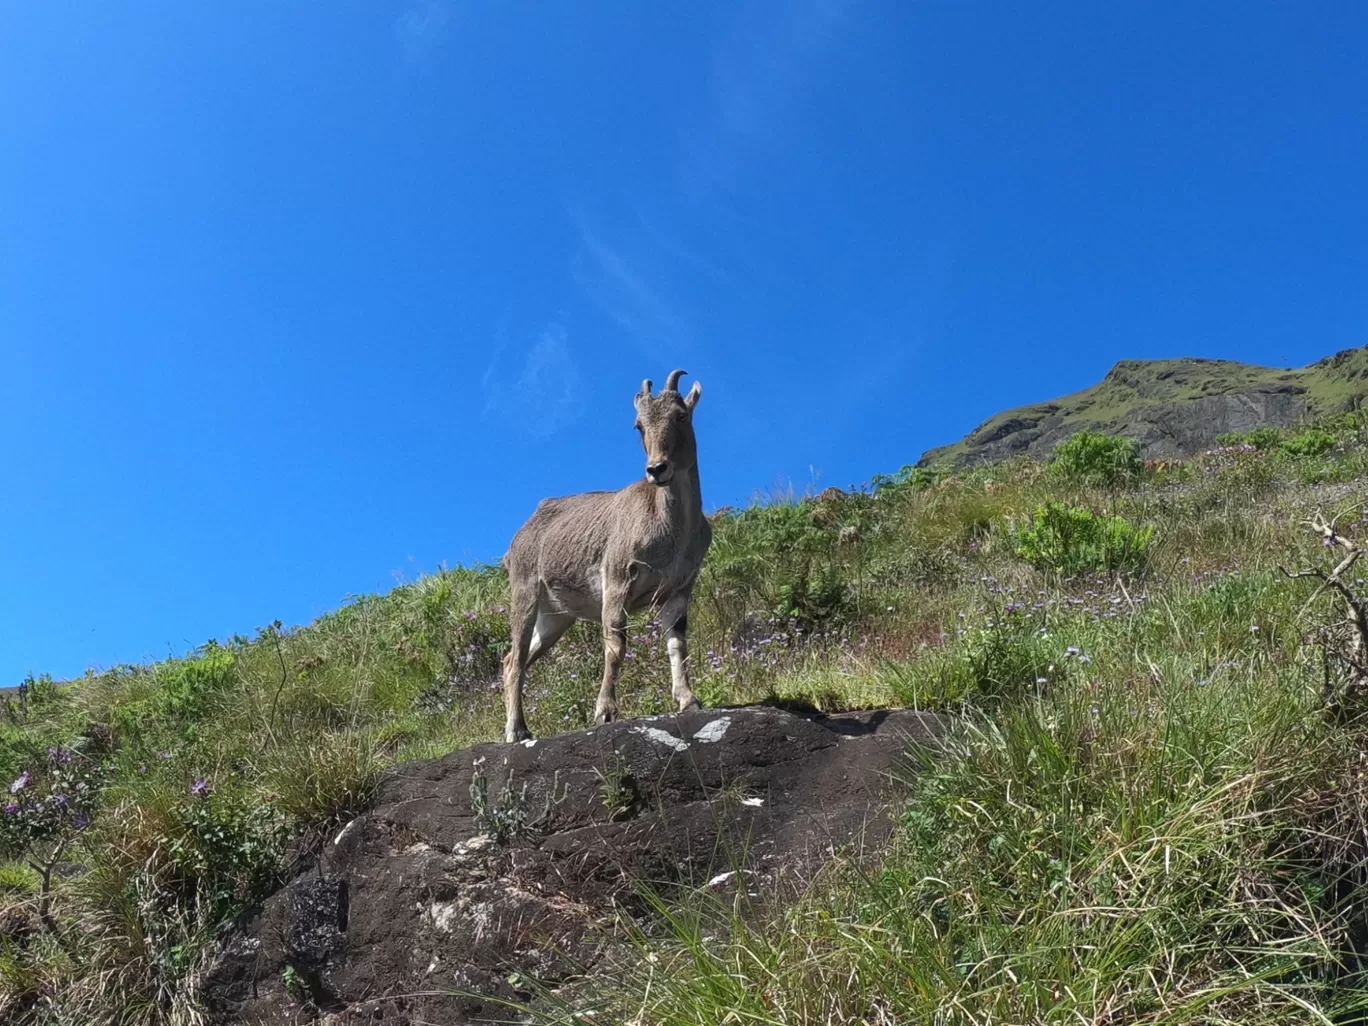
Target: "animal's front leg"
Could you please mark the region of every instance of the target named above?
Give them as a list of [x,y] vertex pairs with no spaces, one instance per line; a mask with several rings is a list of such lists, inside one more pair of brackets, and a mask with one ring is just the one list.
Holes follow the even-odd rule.
[[662,609],[662,621],[666,624],[668,657],[670,662],[672,682],[672,693],[680,712],[692,708],[701,708],[702,704],[692,691],[688,682],[687,615],[690,602],[690,594],[683,594],[668,601]]
[[595,722],[601,724],[616,720],[618,715],[618,709],[615,697],[615,688],[626,646],[627,629],[626,593],[616,590],[605,590],[603,612],[604,675],[595,708]]

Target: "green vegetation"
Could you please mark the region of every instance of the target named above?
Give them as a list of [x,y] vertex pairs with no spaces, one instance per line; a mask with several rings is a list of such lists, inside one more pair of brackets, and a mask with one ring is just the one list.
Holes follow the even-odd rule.
[[1095,572],[1137,575],[1145,570],[1154,536],[1153,527],[1138,527],[1123,517],[1099,514],[1089,509],[1052,501],[1038,508],[1031,523],[1017,530],[1017,555],[1040,570],[1060,574]]
[[[1145,430],[1149,437],[1168,438],[1170,451],[1191,452],[1191,446],[1215,443],[1213,405],[1193,402],[1224,396],[1244,395],[1261,404],[1267,420],[1289,426],[1355,411],[1368,394],[1368,351],[1368,347],[1343,351],[1301,369],[1289,370],[1210,359],[1123,360],[1117,363],[1101,382],[1085,390],[1056,399],[997,413],[959,442],[927,452],[921,462],[928,465],[967,465],[1017,452],[1046,458],[1053,440],[1083,431],[1106,435],[1129,435]],[[1252,443],[1267,448],[1267,431],[1283,434],[1275,428],[1262,428],[1250,433]]]
[[1051,468],[1062,480],[1093,486],[1114,486],[1134,481],[1144,469],[1144,462],[1140,454],[1139,444],[1133,439],[1107,435],[1089,431],[1080,431],[1057,444],[1053,450]]
[[[592,1002],[565,988],[546,1014],[583,1023],[1354,1023],[1363,1018],[1368,786],[1361,768],[1368,730],[1352,701],[1330,717],[1321,700],[1328,670],[1315,639],[1341,613],[1278,567],[1329,566],[1339,557],[1300,524],[1317,509],[1338,514],[1341,536],[1368,536],[1362,512],[1368,457],[1354,416],[1258,445],[1243,441],[1186,461],[1144,469],[1126,444],[1096,438],[1065,448],[1051,465],[1026,459],[956,474],[908,469],[862,488],[722,513],[690,619],[696,690],[708,703],[801,699],[825,710],[902,703],[956,714],[950,746],[913,780],[896,841],[877,865],[836,859],[805,898],[780,909],[660,902],[658,922],[630,935],[643,949],[618,976],[592,980]],[[0,708],[0,777],[10,789],[0,842],[0,1021],[29,1025],[200,1023],[195,989],[212,939],[225,922],[271,890],[372,799],[387,766],[502,736],[498,673],[508,628],[501,571],[478,566],[447,571],[349,604],[305,627],[268,626],[153,665],[119,667],[61,686],[37,677]],[[530,726],[542,735],[588,724],[602,660],[597,627],[579,624],[533,672],[527,698]],[[635,621],[618,693],[625,717],[669,710],[669,673],[659,624]],[[543,815],[513,783],[495,791],[477,775],[476,809],[495,837],[512,838]],[[607,767],[599,796],[609,811],[630,809],[634,782]]]

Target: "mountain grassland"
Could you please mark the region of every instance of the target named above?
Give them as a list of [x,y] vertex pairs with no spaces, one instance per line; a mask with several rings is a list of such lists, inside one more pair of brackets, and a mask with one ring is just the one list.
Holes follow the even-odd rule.
[[[707,704],[797,701],[828,710],[896,705],[949,711],[957,723],[945,748],[910,779],[894,842],[876,863],[836,859],[796,902],[759,907],[661,899],[655,921],[623,931],[638,953],[619,972],[534,998],[540,1021],[604,1024],[1368,1023],[1368,983],[1360,960],[1368,943],[1368,729],[1338,592],[1279,569],[1331,568],[1347,550],[1305,526],[1318,511],[1335,519],[1336,540],[1368,537],[1368,418],[1347,413],[1295,431],[1263,430],[1187,459],[1144,464],[1134,443],[1083,434],[1053,455],[952,472],[910,467],[864,488],[722,512],[689,621],[696,691]],[[196,990],[219,930],[277,886],[371,801],[388,766],[501,736],[500,658],[509,632],[501,571],[480,566],[435,574],[290,629],[276,623],[153,665],[123,666],[61,685],[34,678],[2,709],[0,772],[9,786],[0,842],[0,1021],[22,1025],[205,1022]],[[527,713],[542,736],[587,725],[602,665],[597,627],[579,624],[532,674]],[[670,710],[668,666],[659,625],[638,619],[618,692],[624,717]]]
[[1292,427],[1357,409],[1368,392],[1368,348],[1344,350],[1301,369],[1278,369],[1230,361],[1192,358],[1120,361],[1099,384],[1062,398],[997,413],[957,443],[926,452],[922,465],[946,463],[968,466],[1016,455],[1047,456],[1055,443],[1080,430],[1136,437],[1146,457],[1188,456],[1211,446],[1221,433],[1246,431],[1259,427]]

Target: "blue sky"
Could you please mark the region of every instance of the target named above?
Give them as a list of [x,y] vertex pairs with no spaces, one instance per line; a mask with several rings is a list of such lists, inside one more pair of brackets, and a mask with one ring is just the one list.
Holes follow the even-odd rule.
[[1087,387],[1120,358],[1202,355],[1293,366],[1368,340],[1368,6],[1357,3],[1005,3],[814,0],[680,4],[457,2],[51,3],[0,5],[0,681],[159,657],[280,618],[292,624],[445,563],[495,560],[541,496],[625,485],[643,471],[630,400],[641,380],[683,366],[706,387],[697,420],[706,504],[739,504],[775,487],[846,486],[895,469],[1003,408]]

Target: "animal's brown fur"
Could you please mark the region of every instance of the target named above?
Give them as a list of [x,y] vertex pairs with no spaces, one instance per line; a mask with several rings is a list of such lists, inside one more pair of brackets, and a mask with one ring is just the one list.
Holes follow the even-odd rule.
[[512,646],[504,661],[507,742],[529,738],[521,700],[527,671],[579,618],[603,624],[605,662],[603,679],[595,710],[596,723],[617,718],[615,686],[626,643],[627,615],[648,607],[660,610],[666,628],[674,697],[681,710],[700,704],[689,687],[687,675],[687,616],[692,590],[713,534],[703,512],[692,417],[702,389],[696,382],[686,398],[675,387],[683,371],[673,371],[659,395],[652,395],[648,379],[636,397],[637,424],[647,456],[647,477],[615,492],[602,491],[544,500],[514,537],[503,563],[510,575]]

